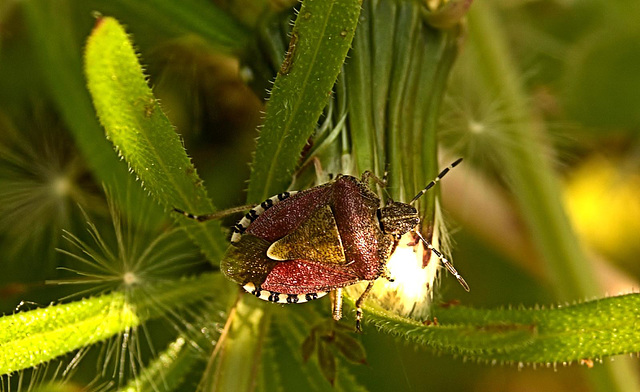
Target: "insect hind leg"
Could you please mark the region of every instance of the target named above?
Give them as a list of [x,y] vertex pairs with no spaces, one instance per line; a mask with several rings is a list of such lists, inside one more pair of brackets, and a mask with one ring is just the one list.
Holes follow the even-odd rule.
[[331,296],[332,314],[333,319],[337,321],[342,318],[342,306],[343,292],[342,288],[337,288],[330,293]]
[[188,218],[201,222],[212,220],[220,219],[233,214],[240,213],[255,207],[255,204],[250,204],[231,208],[219,211],[212,213],[201,215],[196,215],[180,209],[174,207],[173,211],[178,213]]

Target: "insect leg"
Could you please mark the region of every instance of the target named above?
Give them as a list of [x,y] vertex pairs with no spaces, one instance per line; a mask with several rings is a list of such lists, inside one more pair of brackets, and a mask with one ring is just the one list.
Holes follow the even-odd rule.
[[362,309],[361,307],[364,301],[369,294],[374,285],[375,281],[370,281],[365,289],[357,300],[355,304],[356,308],[356,332],[362,332],[361,326],[361,322],[363,315]]
[[394,277],[393,279],[389,270],[386,265],[383,265],[383,271],[381,275],[381,277],[385,279],[391,283],[392,283],[395,281]]
[[437,256],[442,263],[452,275],[454,275],[460,284],[466,291],[471,291],[468,285],[464,279],[453,266],[451,262],[443,256],[443,254],[437,249],[428,241],[417,231],[415,232],[418,236],[424,243],[427,247],[429,249]]
[[339,321],[342,317],[342,299],[343,293],[342,288],[338,288],[331,292],[332,314],[334,320]]
[[180,209],[174,207],[173,210],[178,213],[183,215],[188,218],[196,220],[201,222],[223,218],[223,217],[248,210],[255,207],[255,203],[250,205],[247,205],[230,208],[225,210],[219,211],[213,213],[202,215],[195,215]]
[[377,183],[381,188],[385,188],[387,184],[387,182],[388,170],[385,170],[385,172],[382,178],[382,179],[378,177],[370,171],[368,170],[367,170],[362,174],[361,181],[367,184],[370,179]]

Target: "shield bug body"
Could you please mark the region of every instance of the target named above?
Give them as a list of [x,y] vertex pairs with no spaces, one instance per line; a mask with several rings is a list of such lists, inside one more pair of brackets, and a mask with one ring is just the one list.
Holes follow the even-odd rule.
[[[360,179],[349,175],[340,175],[331,182],[298,192],[286,192],[272,197],[251,209],[233,228],[231,244],[221,263],[222,272],[230,279],[239,284],[248,292],[263,300],[284,304],[305,302],[319,298],[334,290],[338,293],[334,302],[340,304],[341,288],[363,281],[370,282],[356,303],[356,329],[360,329],[361,305],[376,280],[381,277],[390,278],[386,272],[386,263],[403,233],[414,231],[430,250],[435,253],[447,268],[468,291],[468,285],[446,258],[416,231],[420,218],[412,204],[463,159],[459,159],[444,170],[407,204],[390,200],[384,206],[368,184],[371,178],[385,184],[366,171]],[[221,214],[196,216],[177,210],[187,216],[201,221],[219,217]],[[339,319],[341,312],[338,305],[333,317]]]

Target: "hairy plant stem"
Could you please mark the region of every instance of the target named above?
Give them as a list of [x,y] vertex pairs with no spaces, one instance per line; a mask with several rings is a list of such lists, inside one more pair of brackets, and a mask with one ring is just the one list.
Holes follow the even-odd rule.
[[255,390],[259,379],[262,349],[269,325],[270,305],[256,300],[249,296],[239,292],[229,312],[229,318],[224,329],[223,335],[214,352],[215,358],[212,358],[214,371],[204,386],[204,391],[251,391]]

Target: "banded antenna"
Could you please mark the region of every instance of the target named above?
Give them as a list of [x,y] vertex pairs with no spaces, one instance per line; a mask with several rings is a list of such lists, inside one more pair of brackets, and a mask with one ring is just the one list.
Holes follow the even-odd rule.
[[[467,292],[470,291],[469,285],[453,266],[451,262],[437,249],[417,231],[414,231],[427,248],[434,253],[450,273],[457,279],[460,284]],[[444,177],[447,173],[461,162],[464,158],[459,158],[440,172],[434,180],[433,180],[412,199],[408,204],[412,204],[416,201]]]

